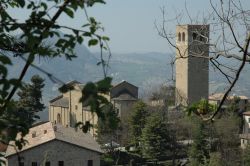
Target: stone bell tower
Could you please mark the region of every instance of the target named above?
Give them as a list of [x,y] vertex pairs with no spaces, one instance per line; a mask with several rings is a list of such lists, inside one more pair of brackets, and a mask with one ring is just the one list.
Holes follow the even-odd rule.
[[182,105],[186,106],[194,102],[196,102],[203,98],[206,99],[208,98],[209,89],[209,58],[208,60],[209,54],[209,25],[178,25],[176,28],[176,45],[178,49],[176,49],[176,105]]

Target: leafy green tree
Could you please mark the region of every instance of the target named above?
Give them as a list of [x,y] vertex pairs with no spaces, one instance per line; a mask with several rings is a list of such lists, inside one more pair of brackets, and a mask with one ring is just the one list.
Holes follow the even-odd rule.
[[247,166],[250,165],[250,146],[248,145],[244,150],[243,148],[242,162],[243,166]]
[[142,131],[145,125],[147,116],[149,115],[149,113],[147,109],[146,104],[142,101],[141,100],[136,103],[135,104],[132,111],[131,116],[129,118],[129,124],[130,142],[131,144],[136,146],[136,148],[139,148],[139,144],[141,135],[142,135]]
[[102,144],[111,142],[115,139],[117,131],[119,126],[120,120],[118,116],[118,112],[117,111],[112,104],[110,104],[105,106],[104,106],[103,110],[104,116],[104,118],[100,118],[98,119],[97,128],[97,141]]
[[17,103],[17,106],[20,108],[28,110],[27,117],[29,119],[32,121],[34,121],[33,117],[34,118],[39,118],[36,114],[37,112],[42,111],[45,107],[45,105],[41,102],[42,100],[42,90],[45,85],[44,83],[44,79],[43,79],[38,75],[34,75],[31,79],[31,83],[27,84],[28,83],[24,83],[20,90],[17,94],[19,97],[19,99]]
[[162,157],[166,157],[173,148],[173,142],[175,142],[175,140],[171,136],[169,128],[169,125],[165,122],[163,117],[158,113],[151,113],[153,114],[147,117],[145,126],[142,131],[141,142],[142,153],[144,157],[150,160],[155,160],[156,162],[160,160]]
[[208,141],[209,137],[207,128],[206,123],[199,120],[197,120],[197,126],[194,131],[193,142],[193,143],[190,149],[189,156],[190,160],[190,164],[193,166],[207,165],[209,163],[210,155],[210,145]]

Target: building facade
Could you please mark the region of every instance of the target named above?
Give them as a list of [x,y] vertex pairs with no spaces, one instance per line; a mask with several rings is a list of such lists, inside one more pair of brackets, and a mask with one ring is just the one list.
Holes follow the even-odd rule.
[[[8,146],[6,153],[7,163],[8,166],[17,166],[24,165],[37,166],[41,165],[50,166],[80,166],[78,165],[87,166],[100,166],[100,157],[103,152],[102,151],[97,143],[92,136],[88,133],[84,133],[81,131],[77,131],[73,128],[67,127],[57,124],[52,124],[51,122],[47,122],[42,124],[35,126],[31,128],[29,133],[23,138],[29,142],[23,147],[21,151],[16,151],[14,146]],[[18,157],[22,160],[18,164]],[[10,143],[11,145],[15,143]]]
[[176,105],[182,105],[186,106],[194,102],[196,102],[203,98],[208,100],[209,72],[208,74],[209,65],[209,25],[178,25],[176,28],[176,72]]
[[[82,103],[79,101],[82,96],[82,90],[85,84],[75,81],[70,82],[66,85],[74,87],[73,89],[61,94],[61,95],[51,100],[49,106],[49,121],[50,121],[56,124],[62,124],[63,126],[67,126],[74,127],[77,122],[82,122],[84,123],[89,122],[94,125],[97,125],[98,119],[97,115],[94,113],[92,113],[88,107],[84,107]],[[126,81],[122,81],[122,82],[118,84],[113,86],[109,94],[105,96],[114,106],[118,111],[118,115],[121,120],[123,128],[123,133],[128,133],[124,131],[127,130],[127,119],[131,112],[133,105],[138,99],[138,87],[131,84]],[[94,136],[96,135],[96,128],[92,127],[90,130],[91,135]],[[121,136],[117,136],[122,139]]]

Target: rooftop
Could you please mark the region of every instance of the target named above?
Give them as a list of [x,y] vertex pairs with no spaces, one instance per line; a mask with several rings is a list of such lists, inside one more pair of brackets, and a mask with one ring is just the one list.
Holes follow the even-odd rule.
[[[102,153],[102,150],[101,150],[99,145],[89,133],[84,133],[81,131],[77,131],[73,128],[69,127],[65,127],[61,125],[54,125],[50,122],[47,122],[40,125],[30,128],[29,133],[23,138],[28,141],[28,142],[19,152],[25,151],[38,146],[54,140],[57,140],[72,144],[73,145],[86,149],[100,153]],[[8,146],[6,153],[6,157],[8,157],[17,153],[17,152],[13,146],[14,142],[10,142],[10,145],[13,145],[12,146]]]

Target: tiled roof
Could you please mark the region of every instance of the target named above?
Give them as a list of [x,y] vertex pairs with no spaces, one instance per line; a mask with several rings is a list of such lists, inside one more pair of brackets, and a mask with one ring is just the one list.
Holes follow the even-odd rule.
[[63,97],[62,95],[57,97],[56,98],[51,100],[50,103],[51,106],[65,107],[69,107],[69,101],[67,97]]
[[136,100],[138,99],[134,97],[128,93],[124,93],[120,94],[120,95],[113,98],[111,99],[114,100]]
[[[209,100],[221,100],[223,98],[224,94],[225,93],[217,93],[213,94],[209,96]],[[242,100],[247,100],[250,99],[246,96],[241,95],[239,96],[235,95],[237,96],[231,95],[230,95],[226,98],[229,100],[231,100],[235,98],[233,97],[238,97]]]
[[[65,127],[61,125],[54,125],[50,122],[49,122],[30,128],[29,133],[23,138],[28,141],[28,142],[19,153],[26,150],[37,147],[38,146],[51,141],[56,140],[62,141],[79,147],[100,153],[102,153],[102,150],[101,150],[99,145],[89,133],[84,133],[81,131],[77,131],[73,128],[69,127]],[[17,153],[14,147],[12,146],[8,146],[6,153],[6,157],[13,155]],[[10,142],[10,145],[14,145],[14,142]],[[35,133],[35,137],[31,137],[34,136]]]
[[250,115],[250,111],[245,111],[247,112],[243,112],[243,115]]

